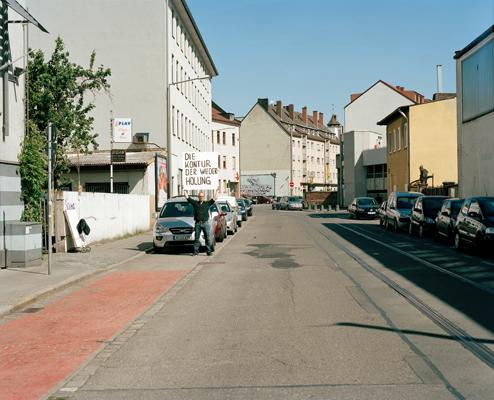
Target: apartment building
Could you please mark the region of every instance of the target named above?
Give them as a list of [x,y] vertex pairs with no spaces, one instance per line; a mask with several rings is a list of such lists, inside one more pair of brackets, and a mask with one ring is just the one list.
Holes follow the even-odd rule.
[[339,136],[324,123],[324,114],[313,110],[312,115],[308,115],[307,107],[303,107],[301,112],[296,112],[293,103],[284,107],[281,101],[271,104],[268,99],[259,99],[242,121],[241,130],[242,134],[240,151],[241,169],[244,178],[251,176],[274,176],[274,189],[272,195],[302,195],[309,191],[336,190],[337,184],[336,156],[339,152]]
[[212,101],[212,140],[211,145],[213,151],[218,153],[219,178],[220,190],[221,193],[232,194],[236,196],[240,196],[240,180],[241,176],[240,169],[240,121],[236,120],[233,113],[229,113],[224,110],[216,103]]
[[[94,132],[98,134],[99,151],[107,154],[100,160],[106,160],[100,169],[87,164],[79,157],[79,164],[73,164],[74,171],[79,168],[83,191],[88,187],[104,191],[110,191],[109,177],[110,149],[123,149],[127,152],[150,151],[166,151],[170,147],[172,158],[166,161],[171,168],[170,180],[172,195],[181,191],[182,152],[187,151],[211,151],[211,79],[217,75],[217,70],[199,29],[185,0],[149,0],[141,2],[130,0],[120,0],[117,7],[115,2],[92,0],[46,0],[42,2],[35,0],[27,0],[30,10],[39,15],[40,20],[50,25],[50,35],[30,34],[30,47],[43,50],[48,57],[54,47],[55,38],[59,36],[63,39],[72,61],[87,66],[92,51],[96,50],[96,63],[112,69],[110,93],[98,93],[94,99]],[[131,163],[123,162],[115,173],[114,180],[123,184],[126,191],[135,193],[141,187],[153,187],[142,182],[156,179],[153,168],[145,169],[154,176],[143,174],[141,168],[134,173]],[[122,143],[112,142],[111,121],[119,118],[127,118],[131,121],[132,139]],[[78,186],[72,173],[73,189]]]

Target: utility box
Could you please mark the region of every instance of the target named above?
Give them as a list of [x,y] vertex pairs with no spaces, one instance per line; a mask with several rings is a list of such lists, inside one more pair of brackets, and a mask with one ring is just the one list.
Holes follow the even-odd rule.
[[6,263],[8,268],[18,268],[36,266],[41,265],[42,261],[42,226],[40,223],[28,222],[16,222],[6,222],[6,248],[7,252]]

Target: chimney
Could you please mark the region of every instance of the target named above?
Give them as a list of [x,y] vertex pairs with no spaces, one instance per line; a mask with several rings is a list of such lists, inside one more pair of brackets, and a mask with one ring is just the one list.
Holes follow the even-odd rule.
[[319,124],[320,126],[324,126],[324,115],[321,111],[319,114]]
[[294,106],[293,104],[289,104],[288,107],[289,116],[291,120],[294,120],[295,119]]
[[437,65],[437,93],[442,93],[443,91],[443,78],[442,69],[442,65]]
[[302,107],[302,119],[305,124],[307,124],[307,107],[303,106],[305,107]]
[[314,110],[313,112],[312,119],[313,124],[317,126],[318,122],[318,111]]
[[279,99],[276,103],[276,113],[281,119],[282,115],[282,103]]
[[352,102],[362,94],[360,93],[354,93],[356,94],[351,94],[350,98],[350,102]]

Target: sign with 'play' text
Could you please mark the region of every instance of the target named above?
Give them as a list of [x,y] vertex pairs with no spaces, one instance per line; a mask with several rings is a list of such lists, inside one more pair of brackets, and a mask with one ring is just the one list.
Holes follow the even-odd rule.
[[187,190],[202,190],[217,189],[218,185],[218,154],[215,152],[183,152],[183,169],[182,173],[183,187]]

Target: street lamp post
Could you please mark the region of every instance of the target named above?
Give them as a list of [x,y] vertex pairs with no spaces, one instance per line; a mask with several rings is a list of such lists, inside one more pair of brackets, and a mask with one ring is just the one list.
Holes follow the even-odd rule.
[[276,197],[276,178],[277,174],[275,173],[271,173],[271,175],[274,179],[274,192],[273,197]]
[[170,128],[171,124],[171,117],[170,90],[171,86],[198,80],[211,79],[211,76],[204,76],[175,82],[167,83],[167,110],[168,108],[167,117],[167,164],[168,186],[168,195],[170,199],[173,195],[173,188],[172,165],[172,145],[171,147],[172,136]]

